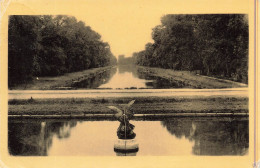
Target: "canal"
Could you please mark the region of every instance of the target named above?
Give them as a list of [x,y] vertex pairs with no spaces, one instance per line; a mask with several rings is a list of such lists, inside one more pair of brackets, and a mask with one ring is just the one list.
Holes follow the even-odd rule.
[[122,65],[113,68],[109,70],[105,71],[85,80],[80,81],[73,83],[70,87],[76,88],[79,89],[160,89],[181,88],[192,88],[192,87],[180,81],[173,80],[169,80],[161,77],[151,75],[140,70],[140,69],[133,65]]

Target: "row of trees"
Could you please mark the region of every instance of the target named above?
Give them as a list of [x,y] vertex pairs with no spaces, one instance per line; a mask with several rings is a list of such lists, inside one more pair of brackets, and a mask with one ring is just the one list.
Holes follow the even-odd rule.
[[61,15],[55,16],[50,16],[46,15],[42,16],[14,16],[9,16],[8,39],[8,68],[9,86],[15,84],[24,82],[30,80],[34,76],[52,76],[61,75],[68,72],[80,71],[86,69],[107,66],[112,64],[116,64],[116,59],[111,52],[109,44],[102,41],[100,35],[91,29],[91,27],[87,26],[81,21],[77,21],[75,17],[65,16]]
[[146,44],[144,51],[137,52],[132,55],[137,65],[156,67],[167,68],[177,70],[200,70],[202,74],[220,76],[234,79],[242,82],[247,83],[248,79],[248,22],[247,15],[237,14],[220,14],[216,15],[166,15],[161,18],[161,24],[153,28],[152,37],[155,42]]

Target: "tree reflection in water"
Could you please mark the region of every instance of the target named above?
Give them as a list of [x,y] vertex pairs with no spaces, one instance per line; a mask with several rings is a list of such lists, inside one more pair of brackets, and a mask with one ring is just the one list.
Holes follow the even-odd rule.
[[27,155],[34,156],[36,155],[41,156],[46,156],[49,148],[52,146],[52,140],[54,135],[57,135],[58,139],[69,138],[71,129],[77,125],[77,121],[55,122],[42,122],[35,120],[27,120],[29,121],[14,122],[8,123],[8,143],[9,153],[12,155],[22,155],[29,156]]
[[149,88],[160,89],[177,88],[193,88],[193,87],[182,81],[180,81],[172,79],[168,79],[164,78],[154,75],[150,72],[147,72],[142,69],[138,68],[137,67],[136,71],[138,78],[147,80],[146,85]]
[[[189,148],[189,152],[192,147],[192,155],[210,155],[214,156],[221,155],[248,155],[249,139],[248,117],[233,117],[235,118],[227,117],[218,118],[216,117],[182,117],[180,118],[173,118],[155,119],[161,121],[162,127],[158,126],[158,130],[154,126],[152,130],[148,127],[143,128],[147,130],[147,132],[152,131],[161,131],[168,135],[171,134],[167,140],[171,141],[175,143],[176,138],[181,139],[184,137],[190,141],[192,145]],[[31,156],[45,156],[49,154],[50,149],[55,146],[55,136],[59,139],[77,138],[73,135],[71,135],[72,128],[76,126],[82,130],[85,130],[85,125],[79,124],[77,125],[78,122],[88,122],[90,121],[66,120],[40,120],[42,121],[31,119],[10,119],[8,122],[8,146],[10,155]],[[91,131],[90,135],[86,134],[84,138],[92,137],[97,143],[95,144],[99,147],[98,143],[103,141],[105,137],[97,136]],[[145,139],[139,139],[139,142],[148,143],[147,150],[157,150],[155,149],[149,149],[155,141],[148,141]],[[88,126],[88,130],[94,129],[101,130],[104,128],[95,128],[100,124],[96,124],[94,128]],[[163,141],[158,141],[165,148],[169,147]],[[147,121],[138,121],[140,126]],[[115,130],[117,125],[108,127]],[[107,150],[110,151],[109,145],[103,148],[109,147],[104,152]],[[155,139],[159,137],[153,137],[151,133],[151,138]],[[143,132],[138,132],[139,137]],[[110,138],[106,140],[111,141],[111,136]],[[94,122],[98,120],[93,119]],[[75,134],[78,135],[82,134]]]
[[88,77],[87,79],[77,82],[76,82],[72,85],[70,86],[73,87],[80,88],[95,89],[99,87],[99,86],[108,82],[116,72],[117,71],[116,68],[111,68],[111,69],[98,74],[93,75],[92,77]]
[[184,136],[185,138],[195,142],[195,144],[192,149],[193,154],[198,155],[243,155],[247,154],[249,145],[248,123],[248,119],[242,120],[237,119],[233,120],[229,118],[223,120],[219,118],[215,119],[214,118],[208,119],[200,119],[200,120],[188,118],[184,118],[178,119],[174,119],[162,121],[162,124],[168,131],[170,133],[178,138],[182,138]]
[[[181,81],[179,81],[172,79],[168,79],[156,76],[141,69],[134,65],[120,65],[115,68],[111,68],[110,70],[105,71],[98,74],[93,74],[84,80],[78,81],[77,81],[71,85],[71,87],[85,89],[96,89],[105,84],[109,84],[108,85],[106,89],[112,89],[113,87],[109,85],[115,84],[112,82],[111,84],[111,81],[116,80],[121,82],[130,77],[134,82],[131,83],[130,87],[128,82],[126,85],[121,86],[121,85],[117,86],[121,89],[126,88],[152,88],[156,89],[175,88],[192,88],[192,86],[190,86],[186,83]],[[145,82],[144,86],[139,86],[144,80]]]
[[138,78],[138,74],[137,70],[138,68],[134,65],[119,65],[118,68],[118,73],[121,74],[128,73],[132,73],[135,78]]

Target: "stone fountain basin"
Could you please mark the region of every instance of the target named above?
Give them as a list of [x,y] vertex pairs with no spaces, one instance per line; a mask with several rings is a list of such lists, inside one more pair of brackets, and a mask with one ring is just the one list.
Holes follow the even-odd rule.
[[114,144],[114,151],[119,152],[137,152],[139,148],[139,145],[136,139],[117,139]]

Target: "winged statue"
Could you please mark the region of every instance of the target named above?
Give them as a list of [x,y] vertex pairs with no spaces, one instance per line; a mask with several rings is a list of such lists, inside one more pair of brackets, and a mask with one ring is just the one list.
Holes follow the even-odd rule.
[[113,106],[107,106],[107,107],[117,113],[114,114],[115,117],[120,123],[119,127],[117,131],[117,135],[119,139],[131,139],[135,138],[136,134],[133,131],[134,127],[135,126],[128,121],[133,118],[134,114],[131,110],[130,110],[135,101],[136,100],[132,100],[121,109],[117,107]]

